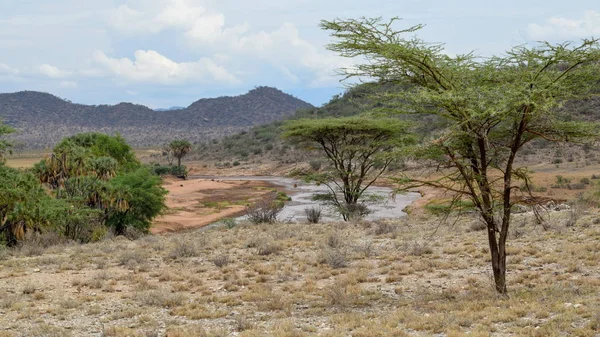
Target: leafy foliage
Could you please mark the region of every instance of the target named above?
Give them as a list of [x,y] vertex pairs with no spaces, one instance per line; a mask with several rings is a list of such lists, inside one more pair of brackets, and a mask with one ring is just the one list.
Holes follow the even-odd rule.
[[178,162],[177,168],[181,168],[181,160],[190,152],[192,148],[192,144],[189,141],[185,140],[173,140],[169,145],[169,149],[174,157],[177,158]]
[[150,225],[150,221],[165,208],[164,197],[166,192],[161,186],[160,178],[139,163],[128,144],[119,136],[110,136],[98,134],[82,134],[65,139],[56,146],[53,153],[35,166],[30,174],[0,166],[0,179],[2,196],[0,202],[1,231],[6,243],[13,245],[24,238],[27,231],[37,232],[54,231],[70,239],[86,242],[98,237],[97,233],[105,226],[111,227],[118,234],[124,234],[129,227],[146,232]]
[[28,173],[23,173],[0,164],[0,231],[3,241],[10,245],[14,245],[19,240],[23,239],[28,229],[41,230],[50,225],[45,213],[50,199],[33,175]]
[[407,177],[400,181],[404,188],[426,185],[441,188],[455,193],[455,202],[465,199],[472,202],[486,224],[496,291],[506,295],[506,244],[515,192],[523,192],[522,198],[531,198],[530,188],[520,189],[521,185],[530,186],[527,169],[515,167],[515,159],[525,145],[536,139],[552,141],[574,141],[597,136],[597,125],[574,121],[559,108],[567,101],[592,96],[600,80],[600,42],[595,39],[583,40],[580,45],[540,43],[534,47],[518,46],[502,56],[479,58],[472,54],[449,56],[443,52],[443,45],[427,43],[412,35],[423,26],[419,25],[402,30],[394,30],[395,18],[386,23],[380,19],[361,19],[323,21],[321,26],[330,32],[335,41],[328,48],[346,57],[360,57],[368,60],[354,67],[340,70],[346,77],[366,77],[406,86],[409,90],[387,93],[378,97],[387,105],[380,108],[380,112],[436,115],[448,122],[448,127],[417,149],[416,154],[440,169],[441,179],[418,179]]
[[144,232],[148,230],[151,224],[151,220],[163,210],[165,206],[165,200],[166,190],[161,187],[161,180],[159,176],[154,175],[146,168],[139,168],[135,171],[123,174],[117,176],[108,182],[108,189],[112,194],[121,197],[123,202],[127,204],[127,208],[115,208],[107,212],[106,224],[110,227],[114,229],[117,234],[123,234],[128,225]]
[[332,168],[321,172],[305,175],[306,180],[322,184],[328,187],[329,193],[320,197],[338,210],[345,220],[358,216],[364,215],[366,209],[357,205],[365,192],[397,157],[400,149],[412,141],[411,137],[407,135],[408,123],[396,119],[384,118],[348,117],[344,118],[304,119],[290,121],[284,125],[284,137],[288,139],[298,141],[308,150],[317,150],[326,156]]

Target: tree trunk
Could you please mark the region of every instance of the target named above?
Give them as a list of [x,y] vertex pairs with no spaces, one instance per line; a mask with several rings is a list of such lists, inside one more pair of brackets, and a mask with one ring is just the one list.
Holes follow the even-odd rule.
[[488,236],[491,258],[492,267],[494,280],[495,284],[495,288],[497,292],[503,295],[507,295],[506,278],[506,262],[505,243],[501,240],[499,243],[496,236],[496,225],[494,221],[487,223],[488,227]]
[[503,295],[507,295],[506,278],[506,258],[505,254],[496,254],[496,259],[492,258],[492,267],[494,276],[495,288],[497,292]]
[[176,158],[178,159],[178,168],[181,168],[181,157]]

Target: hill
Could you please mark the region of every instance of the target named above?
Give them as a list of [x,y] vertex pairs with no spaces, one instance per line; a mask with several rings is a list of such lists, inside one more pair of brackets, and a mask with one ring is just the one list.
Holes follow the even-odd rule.
[[[303,151],[298,151],[280,139],[282,120],[252,127],[250,130],[244,130],[238,133],[227,136],[221,139],[203,143],[198,145],[195,152],[191,155],[191,159],[210,159],[224,162],[225,167],[230,161],[246,161],[267,159],[285,163],[291,163],[308,159]],[[288,116],[287,119],[311,118],[344,117],[354,116],[383,106],[382,100],[378,99],[377,95],[385,95],[388,91],[402,90],[406,89],[388,84],[364,84],[349,89],[343,94],[334,96],[329,102],[318,108],[298,109],[295,114]],[[411,120],[418,118],[422,123],[415,123],[415,134],[426,134],[444,126],[436,116],[412,115],[408,114],[398,117]]]
[[184,109],[156,111],[145,106],[129,103],[120,103],[116,105],[90,105],[76,104],[47,93],[28,91],[5,94],[0,94],[0,117],[7,124],[20,130],[12,139],[25,143],[30,148],[43,148],[52,146],[66,136],[81,132],[95,131],[109,133],[120,133],[134,146],[156,146],[176,138],[186,138],[194,142],[238,132],[253,126],[272,122],[293,114],[298,108],[312,108],[310,104],[274,88],[268,87],[258,87],[241,96],[200,99]]
[[[205,142],[198,145],[195,151],[190,157],[196,160],[212,159],[220,166],[226,167],[237,161],[242,163],[265,160],[276,161],[282,163],[293,163],[306,160],[319,161],[312,152],[310,159],[305,152],[296,150],[291,146],[280,139],[282,120],[277,121],[254,127],[210,142]],[[305,118],[343,117],[356,115],[384,107],[383,99],[378,99],[378,95],[384,95],[388,92],[407,89],[389,84],[363,84],[350,89],[341,95],[334,96],[329,102],[318,108],[304,109],[297,110],[295,114],[289,116],[288,119]],[[534,164],[545,162],[574,162],[584,166],[600,161],[596,156],[597,148],[588,144],[582,148],[578,145],[555,144],[544,140],[537,140],[528,145],[523,153],[524,161]],[[589,99],[568,101],[561,109],[566,118],[591,122],[600,122],[600,95]],[[435,116],[403,114],[397,117],[413,121],[415,134],[426,136],[437,130],[444,128],[444,122]]]

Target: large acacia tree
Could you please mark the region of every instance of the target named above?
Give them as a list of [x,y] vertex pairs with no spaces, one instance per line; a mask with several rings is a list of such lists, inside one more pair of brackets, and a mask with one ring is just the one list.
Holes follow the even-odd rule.
[[358,77],[386,83],[395,83],[405,86],[406,90],[380,96],[380,100],[387,102],[386,111],[393,113],[433,114],[449,122],[449,127],[422,145],[417,152],[440,170],[437,178],[406,178],[401,181],[403,188],[426,185],[451,191],[459,199],[469,199],[475,206],[486,225],[496,291],[506,295],[506,246],[511,218],[511,209],[515,203],[517,193],[528,194],[529,179],[526,168],[516,167],[515,161],[524,145],[539,138],[551,141],[574,141],[596,136],[595,126],[575,121],[560,106],[567,100],[589,97],[597,91],[600,78],[600,45],[597,39],[587,39],[578,44],[567,43],[553,44],[543,42],[530,46],[518,46],[500,56],[481,58],[471,54],[451,56],[444,53],[443,45],[427,43],[413,35],[423,26],[419,25],[398,31],[394,27],[396,20],[384,21],[377,19],[361,19],[324,21],[320,24],[335,40],[328,48],[343,56],[360,59],[355,67],[340,70],[347,78]]
[[359,203],[365,192],[380,176],[397,157],[393,154],[412,140],[407,131],[407,123],[396,119],[386,118],[349,117],[343,118],[308,119],[293,120],[285,123],[283,137],[300,142],[306,149],[319,151],[322,155],[326,157],[332,168],[320,173],[314,173],[306,176],[307,180],[313,181],[328,187],[329,193],[321,195],[321,199],[333,205],[341,214],[346,221],[366,210]]

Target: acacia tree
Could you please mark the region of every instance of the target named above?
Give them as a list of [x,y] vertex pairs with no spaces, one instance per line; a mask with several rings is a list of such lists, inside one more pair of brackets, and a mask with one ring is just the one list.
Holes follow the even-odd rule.
[[174,140],[169,144],[169,148],[170,148],[174,157],[177,158],[178,162],[178,168],[181,168],[181,160],[191,151],[192,147],[191,143],[189,141],[185,140]]
[[330,192],[322,196],[324,200],[331,203],[341,214],[346,221],[366,210],[358,205],[365,192],[388,167],[390,163],[396,159],[393,153],[411,140],[407,132],[407,123],[396,119],[376,119],[361,117],[351,117],[347,118],[303,119],[290,121],[285,124],[283,137],[301,142],[308,149],[315,149],[323,153],[332,166],[331,170],[321,173],[307,175],[307,179],[327,186]]
[[406,177],[400,181],[403,188],[427,185],[451,191],[457,197],[453,200],[467,199],[472,202],[486,225],[496,291],[506,295],[506,244],[511,218],[511,209],[517,200],[515,193],[524,193],[523,197],[530,196],[529,179],[526,168],[516,167],[515,162],[523,145],[540,138],[552,141],[574,141],[597,136],[594,125],[574,121],[559,107],[567,100],[592,96],[599,82],[600,45],[597,39],[587,39],[576,45],[569,43],[553,44],[542,42],[532,46],[518,46],[500,56],[480,58],[472,54],[449,56],[443,52],[443,45],[427,43],[416,37],[404,37],[422,28],[418,25],[402,30],[394,30],[395,19],[385,22],[380,19],[362,19],[323,21],[320,26],[329,32],[336,41],[328,48],[345,57],[359,57],[366,61],[354,67],[340,70],[347,78],[360,77],[404,85],[408,90],[382,95],[379,99],[388,102],[385,111],[394,113],[433,114],[445,119],[450,126],[418,149],[416,153],[431,161],[442,175],[434,179]]

